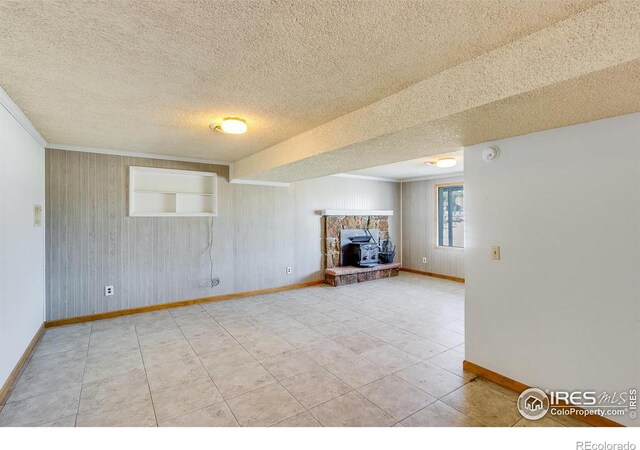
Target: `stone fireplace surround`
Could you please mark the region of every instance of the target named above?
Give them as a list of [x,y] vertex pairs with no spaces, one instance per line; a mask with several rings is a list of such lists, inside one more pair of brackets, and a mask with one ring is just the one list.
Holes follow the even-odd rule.
[[341,229],[377,229],[379,233],[378,237],[380,241],[389,239],[389,230],[388,215],[323,215],[322,219],[324,263],[325,269],[325,281],[329,284],[336,286],[395,276],[399,273],[400,264],[396,263],[390,264],[382,264],[370,268],[340,267],[341,246],[340,239]]
[[388,216],[372,216],[323,216],[323,230],[324,256],[325,268],[332,268],[340,266],[340,255],[341,251],[340,242],[341,229],[375,229],[379,230],[379,240],[387,240],[389,236]]

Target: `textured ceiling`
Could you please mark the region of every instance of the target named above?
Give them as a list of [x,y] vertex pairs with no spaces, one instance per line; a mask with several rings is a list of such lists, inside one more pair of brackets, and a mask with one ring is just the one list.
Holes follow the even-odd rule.
[[[459,151],[435,155],[379,166],[359,170],[350,172],[349,175],[383,178],[399,181],[406,181],[415,179],[430,178],[437,178],[449,175],[462,173],[464,169],[464,150]],[[426,163],[431,162],[443,157],[452,157],[456,159],[456,166],[449,168],[440,168]]]
[[414,158],[419,155],[427,157],[479,143],[636,112],[640,111],[640,58],[631,62],[506,99],[469,110],[438,120],[375,139],[287,164],[259,174],[253,178],[267,181],[278,180],[297,181],[309,178],[309,174],[318,177],[344,172],[346,167],[365,168]]
[[[0,1],[0,84],[50,143],[233,161],[243,158],[370,104],[426,78],[541,29],[597,4],[597,0],[519,0],[319,1],[122,1]],[[229,115],[239,115],[249,120],[250,132],[243,136],[227,136],[211,133],[209,123]]]
[[638,82],[637,64],[640,60],[640,2],[633,0],[609,0],[536,32],[441,72],[387,97],[234,163],[234,177],[272,181],[291,181],[360,169],[444,152],[480,142],[638,111],[640,107],[636,93]]

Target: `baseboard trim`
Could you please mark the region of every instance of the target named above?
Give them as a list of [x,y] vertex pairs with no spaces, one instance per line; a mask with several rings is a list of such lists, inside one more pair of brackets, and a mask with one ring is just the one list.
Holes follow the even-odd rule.
[[427,276],[444,279],[461,283],[465,283],[465,279],[463,278],[435,273],[422,271],[406,268],[402,268],[399,270],[403,271],[416,274]]
[[37,331],[31,341],[4,384],[0,390],[0,405],[4,405],[8,399],[14,384],[18,379],[32,355],[33,351],[44,333],[45,325],[43,322]]
[[[531,387],[522,383],[478,365],[464,359],[463,364],[464,370],[472,373],[518,393],[522,392]],[[624,425],[599,415],[588,416],[576,415],[572,415],[572,417],[596,427],[624,427]]]
[[317,285],[324,284],[324,280],[317,280],[276,287],[215,296],[158,304],[127,309],[62,319],[47,321],[44,323],[45,328],[49,328],[112,318],[123,316],[155,311],[165,309],[203,303],[213,302],[278,292],[303,288]]

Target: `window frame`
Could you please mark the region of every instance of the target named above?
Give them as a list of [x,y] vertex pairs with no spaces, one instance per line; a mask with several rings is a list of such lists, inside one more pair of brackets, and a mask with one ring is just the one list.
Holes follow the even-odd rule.
[[457,181],[455,182],[440,183],[434,185],[434,214],[435,218],[434,225],[434,245],[435,249],[442,249],[454,251],[464,251],[464,245],[460,247],[458,246],[439,245],[439,227],[440,223],[439,192],[439,188],[444,187],[461,186],[463,191],[463,202],[464,200],[464,181]]

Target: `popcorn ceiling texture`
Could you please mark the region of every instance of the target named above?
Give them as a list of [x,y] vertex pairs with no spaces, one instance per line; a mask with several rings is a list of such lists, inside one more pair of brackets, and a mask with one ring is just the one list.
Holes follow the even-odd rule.
[[367,141],[291,162],[253,176],[254,179],[297,181],[310,178],[309,174],[319,177],[349,170],[408,160],[416,157],[455,151],[464,146],[611,117],[640,111],[640,59],[601,71],[459,113],[444,118]]
[[[437,153],[481,142],[640,110],[637,96],[627,97],[637,84],[637,65],[632,64],[640,59],[640,1],[614,1],[597,5],[549,27],[439,73],[390,96],[237,162],[234,166],[234,176],[266,180],[293,181],[304,178],[354,170]],[[507,102],[516,116],[502,114],[500,122],[484,116],[483,109],[501,115],[491,105]],[[610,68],[613,74],[626,80],[622,90],[600,73]],[[564,104],[545,104],[544,96],[549,94],[547,88]],[[601,99],[602,103],[590,102],[590,96]],[[546,107],[531,109],[537,102]]]
[[[437,118],[530,89],[566,75],[542,77],[532,71],[530,79],[522,80],[506,72],[501,81],[511,80],[496,91],[491,89],[491,61],[454,68],[479,55],[517,40],[600,3],[596,0],[566,1],[561,0],[371,1],[123,1],[0,1],[0,83],[50,143],[233,161],[273,146],[250,163],[241,163],[247,176],[297,161],[296,152],[304,151],[304,157],[354,144],[366,138],[362,131],[373,123],[362,123],[354,130],[349,120],[341,117],[425,79],[432,96],[422,95],[405,104],[394,104],[400,97],[385,100],[389,106],[375,113],[376,123],[390,123],[376,132],[398,129],[387,116]],[[229,115],[239,115],[249,120],[250,132],[243,136],[224,136],[210,132],[209,123]],[[282,156],[275,145],[335,119],[330,132],[343,135],[342,140],[328,140],[325,146],[303,134]],[[528,63],[548,55],[540,48],[513,47],[499,61]],[[590,56],[582,69],[587,72],[610,65],[613,58],[623,62],[627,56],[615,51],[598,66]],[[325,166],[322,158],[306,176],[334,171],[343,158],[336,155],[334,166]],[[579,22],[560,37],[567,40],[589,35]],[[290,175],[266,174],[264,178],[289,180],[302,176],[292,168]],[[593,43],[598,57],[616,43]],[[637,12],[631,9],[624,21],[637,20]],[[541,43],[556,48],[555,43],[542,39]],[[620,7],[607,6],[613,15]],[[461,92],[450,100],[448,92]],[[470,78],[477,81],[465,89]],[[382,150],[393,154],[393,147]]]

